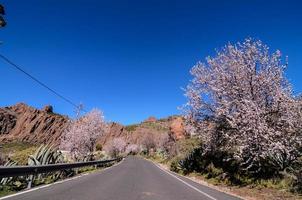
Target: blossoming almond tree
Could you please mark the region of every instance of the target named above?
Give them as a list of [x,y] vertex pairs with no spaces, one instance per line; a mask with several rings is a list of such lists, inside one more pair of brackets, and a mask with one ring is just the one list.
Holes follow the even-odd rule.
[[151,153],[150,152],[150,150],[154,150],[156,147],[156,139],[153,133],[149,132],[145,132],[142,136],[139,142],[141,146],[145,149],[147,154]]
[[170,134],[167,132],[159,134],[157,134],[155,136],[155,140],[156,146],[155,146],[157,151],[160,151],[166,155],[172,155],[172,151],[171,151],[173,147],[176,143],[174,142],[176,141],[174,137]]
[[88,155],[92,155],[98,138],[105,133],[107,127],[105,122],[104,117],[101,111],[97,109],[94,109],[89,112],[83,116],[77,119],[71,121],[68,127],[62,136],[61,143],[61,148],[70,152],[73,158],[77,160],[81,159]]
[[126,147],[125,152],[127,154],[136,154],[140,152],[140,148],[139,145],[135,144],[130,144]]
[[255,41],[247,38],[243,43],[237,43],[236,45],[228,44],[212,58],[208,57],[205,63],[198,62],[191,70],[193,77],[191,83],[187,86],[186,93],[188,100],[186,107],[186,119],[191,131],[195,133],[199,133],[203,139],[209,151],[214,149],[221,148],[226,150],[235,152],[235,157],[240,160],[245,166],[247,170],[257,171],[261,170],[261,160],[271,158],[281,168],[283,168],[299,156],[298,147],[301,146],[301,134],[302,122],[301,101],[293,96],[291,87],[284,75],[286,64],[282,63],[280,50],[270,54],[269,48],[260,41]]
[[105,152],[107,152],[111,157],[115,157],[124,152],[127,144],[126,143],[124,139],[122,138],[114,138],[114,139],[107,144],[106,144],[104,148]]

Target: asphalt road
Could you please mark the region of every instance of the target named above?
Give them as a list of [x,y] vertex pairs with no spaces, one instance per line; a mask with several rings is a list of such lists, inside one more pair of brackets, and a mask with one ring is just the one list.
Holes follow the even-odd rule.
[[238,198],[229,195],[210,188],[196,183],[188,179],[163,170],[151,162],[137,157],[128,157],[120,163],[108,169],[70,180],[34,190],[7,198],[7,200],[234,200]]

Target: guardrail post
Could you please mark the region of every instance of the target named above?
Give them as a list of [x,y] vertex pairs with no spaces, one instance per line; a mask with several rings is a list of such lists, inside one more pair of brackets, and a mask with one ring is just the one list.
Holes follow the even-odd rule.
[[35,175],[30,175],[29,177],[28,186],[27,184],[27,189],[30,189],[32,187],[32,183],[34,176]]

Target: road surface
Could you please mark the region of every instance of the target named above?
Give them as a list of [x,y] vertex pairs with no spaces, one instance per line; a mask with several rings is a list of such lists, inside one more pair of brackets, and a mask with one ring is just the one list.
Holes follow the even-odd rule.
[[120,163],[103,171],[93,173],[77,178],[60,183],[55,184],[42,188],[35,189],[35,190],[20,194],[7,198],[7,200],[236,200],[240,199],[210,188],[196,183],[188,179],[167,171],[165,171],[150,161],[135,157],[128,157]]

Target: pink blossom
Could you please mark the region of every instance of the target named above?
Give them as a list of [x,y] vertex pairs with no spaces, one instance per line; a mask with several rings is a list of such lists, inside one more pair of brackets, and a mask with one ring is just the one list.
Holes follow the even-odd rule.
[[61,148],[70,152],[73,158],[78,159],[82,158],[88,154],[93,152],[98,138],[105,133],[107,127],[103,116],[102,112],[97,109],[94,109],[82,117],[74,120],[71,120],[69,125],[65,132],[63,133],[61,141]]
[[235,151],[236,157],[243,160],[248,159],[248,167],[256,166],[261,158],[284,156],[286,161],[290,161],[297,158],[298,154],[297,148],[301,145],[301,133],[302,123],[301,101],[293,96],[291,86],[286,79],[284,73],[287,64],[282,63],[280,50],[270,55],[269,48],[260,41],[255,41],[247,38],[243,43],[237,43],[236,45],[228,44],[214,57],[208,57],[206,63],[199,62],[190,70],[194,78],[187,87],[186,94],[188,101],[185,107],[185,114],[188,127],[192,134],[196,134],[200,135],[209,149],[222,148],[229,150]]

